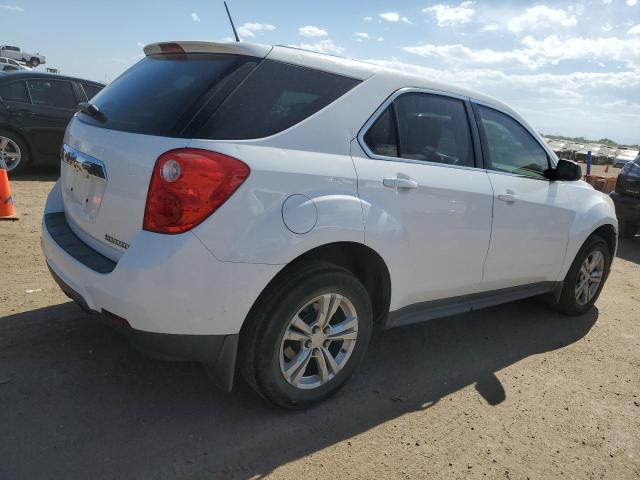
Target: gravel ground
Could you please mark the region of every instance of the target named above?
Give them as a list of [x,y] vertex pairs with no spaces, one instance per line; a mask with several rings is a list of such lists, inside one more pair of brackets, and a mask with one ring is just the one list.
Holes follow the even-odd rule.
[[70,303],[51,280],[39,251],[39,224],[44,201],[55,177],[44,174],[11,180],[21,221],[0,223],[0,462],[0,480],[70,479],[367,478],[638,479],[640,470],[640,237],[622,242],[612,272],[596,308],[579,318],[565,318],[530,300],[390,331],[375,339],[362,369],[336,397],[306,412],[284,412],[267,406],[239,381],[234,394],[223,394],[210,385],[199,365],[149,360],[131,348],[124,340]]

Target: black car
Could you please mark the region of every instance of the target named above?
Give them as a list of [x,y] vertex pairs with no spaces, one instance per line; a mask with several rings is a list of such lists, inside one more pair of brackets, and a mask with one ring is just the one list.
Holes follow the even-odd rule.
[[3,158],[9,171],[13,173],[20,171],[30,165],[59,163],[59,155],[66,126],[76,111],[78,103],[88,101],[105,86],[99,83],[55,74],[27,71],[19,71],[8,73],[0,73],[0,158]]
[[640,229],[640,154],[634,161],[626,163],[622,169],[617,179],[615,191],[611,193],[611,197],[614,202],[619,223],[620,236],[624,238],[632,238]]

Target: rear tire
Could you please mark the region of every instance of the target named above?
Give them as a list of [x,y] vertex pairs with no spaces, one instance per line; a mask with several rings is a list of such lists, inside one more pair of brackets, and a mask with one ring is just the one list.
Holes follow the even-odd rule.
[[[611,260],[609,246],[603,238],[597,235],[591,235],[578,252],[565,278],[562,292],[556,307],[562,313],[573,316],[583,314],[591,308],[599,296],[608,276]],[[589,267],[594,264],[593,270]]]
[[[251,311],[241,334],[239,361],[240,369],[247,383],[261,396],[276,405],[286,408],[304,408],[326,399],[338,391],[351,376],[364,357],[372,334],[373,322],[371,302],[366,290],[356,277],[347,270],[329,263],[312,261],[302,263],[266,290]],[[320,315],[324,308],[335,311],[333,315]]]
[[619,227],[619,237],[626,239],[631,239],[637,234],[640,229],[640,224],[628,221],[621,221]]

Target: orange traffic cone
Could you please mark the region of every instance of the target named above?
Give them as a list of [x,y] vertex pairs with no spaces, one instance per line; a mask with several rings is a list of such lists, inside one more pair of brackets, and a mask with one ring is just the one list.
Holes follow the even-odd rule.
[[6,165],[0,157],[0,220],[18,220],[18,216],[17,216],[10,190]]

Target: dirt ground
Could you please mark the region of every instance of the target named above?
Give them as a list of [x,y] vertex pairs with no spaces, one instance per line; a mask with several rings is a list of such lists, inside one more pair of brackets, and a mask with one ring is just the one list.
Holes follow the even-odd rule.
[[336,397],[306,412],[286,412],[269,407],[239,381],[234,394],[224,394],[212,387],[198,365],[152,361],[133,350],[124,340],[70,303],[51,280],[39,249],[41,212],[54,175],[14,178],[12,186],[21,221],[0,224],[0,479],[188,479],[247,478],[416,479],[428,478],[571,479],[638,479],[640,470],[640,237],[622,242],[609,279],[595,309],[579,318],[566,318],[531,300],[390,331],[375,339],[362,369]]

